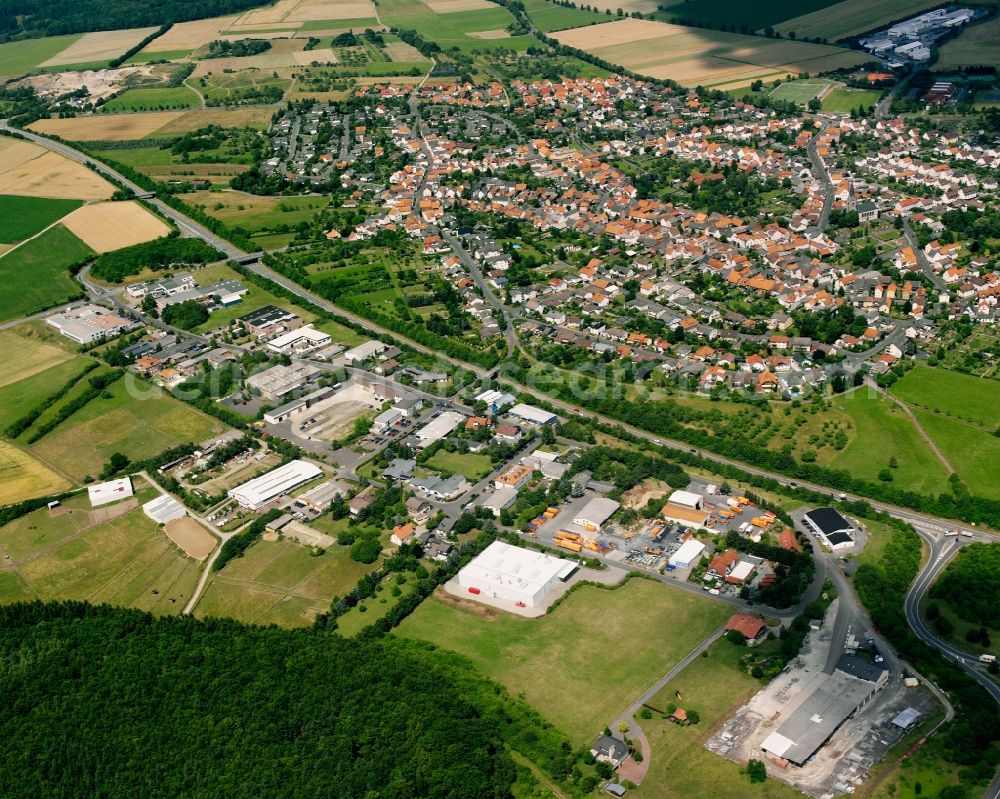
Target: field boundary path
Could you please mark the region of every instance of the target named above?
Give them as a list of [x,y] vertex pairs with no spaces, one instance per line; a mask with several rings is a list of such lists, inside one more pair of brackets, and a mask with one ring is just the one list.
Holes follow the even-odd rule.
[[956,472],[944,454],[933,440],[920,424],[909,405],[882,388],[869,378],[869,385],[901,409],[907,418],[939,462],[950,476]]

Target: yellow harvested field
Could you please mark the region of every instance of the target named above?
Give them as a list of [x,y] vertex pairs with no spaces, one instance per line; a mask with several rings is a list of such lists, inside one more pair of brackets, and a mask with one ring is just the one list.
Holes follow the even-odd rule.
[[183,134],[211,125],[232,128],[252,127],[263,130],[267,128],[274,113],[274,109],[257,107],[259,108],[220,108],[191,110],[177,117],[156,132],[163,134]]
[[171,231],[167,225],[136,201],[127,201],[83,205],[64,218],[61,223],[96,252],[103,253],[146,242],[168,235]]
[[[376,16],[374,4],[368,0],[337,0],[333,3],[329,0],[301,0],[283,21],[290,22],[303,22],[348,19],[359,19],[372,18]],[[485,0],[472,0],[476,2],[485,2]]]
[[815,73],[864,63],[870,57],[865,54],[837,47],[719,32],[638,19],[627,19],[564,31],[553,34],[562,44],[581,49],[612,63],[651,77],[674,80],[682,85],[735,88],[747,85],[759,78],[806,72]]
[[[207,59],[199,62],[192,76],[196,78],[216,74],[240,72],[246,70],[269,71],[309,65],[315,62],[323,64],[335,64],[339,62],[336,52],[330,48],[321,48],[305,51],[300,48],[296,51],[272,52],[251,56],[237,56]],[[304,46],[304,39],[296,41]]]
[[240,16],[234,27],[279,23],[283,21],[298,3],[298,0],[280,0],[273,5],[251,10]]
[[204,560],[214,549],[217,543],[215,538],[196,521],[188,516],[173,520],[164,525],[164,533],[189,556],[200,561]]
[[436,13],[451,13],[465,11],[494,8],[495,4],[488,2],[488,0],[424,0],[425,4]]
[[39,147],[40,155],[0,173],[0,194],[67,199],[97,200],[110,198],[116,188],[93,171],[81,164]]
[[120,56],[157,30],[157,27],[93,32],[86,33],[67,48],[41,64],[42,67],[75,64],[84,64],[114,59]]
[[186,50],[194,50],[218,38],[221,32],[230,28],[235,20],[236,16],[226,16],[174,24],[163,36],[157,38],[146,47],[143,52],[162,52]]
[[0,387],[15,383],[66,361],[73,357],[65,350],[37,340],[24,337],[12,331],[0,331],[0,352],[5,353],[0,369]]
[[0,505],[10,504],[22,500],[62,492],[71,486],[70,482],[53,471],[32,456],[8,442],[0,441]]
[[793,18],[774,26],[776,30],[784,34],[794,31],[799,39],[805,36],[825,38],[832,42],[847,37],[871,31],[898,19],[916,15],[924,10],[942,5],[938,0],[880,0],[876,3],[869,0],[843,0],[838,3],[805,15]]
[[664,3],[663,0],[622,0],[622,2],[616,2],[613,0],[597,0],[590,3],[593,8],[602,12],[609,10],[615,14],[620,7],[627,15],[637,11],[641,14],[651,14],[656,12],[660,6],[669,5]]
[[0,137],[0,173],[16,167],[41,155],[46,151],[43,147],[27,141],[6,137]]
[[185,111],[165,111],[157,112],[118,114],[105,114],[62,119],[45,119],[36,121],[29,126],[32,130],[46,134],[54,134],[71,141],[123,141],[141,139],[165,126],[183,115]]
[[495,30],[491,30],[476,32],[469,32],[467,35],[471,37],[485,40],[489,40],[510,38],[510,33],[503,29],[497,29]]

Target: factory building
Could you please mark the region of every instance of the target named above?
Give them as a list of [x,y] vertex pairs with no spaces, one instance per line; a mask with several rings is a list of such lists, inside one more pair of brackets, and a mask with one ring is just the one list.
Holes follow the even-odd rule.
[[460,586],[471,594],[523,604],[528,607],[535,607],[542,601],[552,588],[568,578],[576,569],[575,563],[538,552],[510,545],[500,541],[494,541],[478,556],[459,572],[457,579]]
[[258,510],[299,485],[322,475],[322,470],[313,464],[302,460],[294,460],[231,490],[227,494],[237,501],[241,506],[250,510]]

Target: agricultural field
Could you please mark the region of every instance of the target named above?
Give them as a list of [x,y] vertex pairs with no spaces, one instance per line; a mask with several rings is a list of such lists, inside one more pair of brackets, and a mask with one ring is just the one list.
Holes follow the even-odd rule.
[[31,330],[24,325],[0,332],[0,349],[5,353],[0,369],[0,430],[36,406],[71,378],[82,374],[90,359],[72,354],[63,349],[22,334]]
[[940,6],[935,0],[882,0],[875,2],[868,0],[843,0],[837,3],[786,20],[772,27],[783,35],[794,32],[798,39],[819,37],[830,42],[871,31],[898,19],[916,15],[924,10]]
[[0,602],[9,603],[14,601],[72,599],[126,606],[161,614],[178,614],[192,594],[199,574],[199,564],[182,554],[138,507],[138,503],[149,499],[155,494],[148,488],[137,492],[136,499],[92,510],[86,492],[64,502],[62,507],[53,512],[43,508],[0,528],[0,550],[13,566],[0,574]]
[[40,64],[43,67],[63,67],[70,65],[105,63],[123,54],[159,28],[156,27],[133,29],[90,32],[84,34],[59,52]]
[[[749,3],[738,0],[670,0],[659,5],[664,7],[656,14],[656,18],[668,22],[700,23],[717,27],[722,23],[730,29],[747,33],[770,26],[775,26],[792,16],[824,9],[834,4],[838,0],[800,0],[794,4],[784,0],[759,0]],[[618,6],[597,4],[599,8],[610,7],[613,13]]]
[[171,231],[170,227],[137,201],[127,201],[87,204],[74,211],[63,220],[62,224],[93,250],[99,254],[146,242],[168,235]]
[[1000,19],[994,18],[981,23],[969,26],[959,33],[957,37],[946,42],[939,48],[938,57],[934,67],[941,70],[967,66],[1000,66]]
[[74,414],[53,431],[31,446],[32,452],[55,468],[78,480],[99,473],[112,453],[120,452],[133,460],[143,459],[179,444],[189,442],[200,443],[226,430],[221,423],[178,401],[153,386],[125,377],[115,383],[102,395]]
[[913,412],[921,426],[943,453],[973,494],[992,499],[1000,499],[1000,439],[981,427],[931,412],[917,409]]
[[605,14],[557,5],[549,0],[525,0],[524,5],[524,10],[534,25],[541,31],[545,33],[607,22],[607,18]]
[[252,128],[259,130],[266,130],[274,113],[274,109],[270,108],[258,107],[254,108],[213,108],[192,110],[174,118],[155,131],[152,136],[172,136],[194,131],[212,125],[233,129]]
[[192,90],[184,86],[173,87],[129,89],[101,106],[101,112],[106,113],[155,111],[194,108],[201,106],[199,99]]
[[67,269],[94,255],[93,251],[61,224],[57,224],[43,233],[0,256],[0,282],[4,287],[3,301],[0,305],[0,321],[26,316],[67,301],[80,295],[82,290]]
[[0,439],[0,506],[39,496],[45,496],[61,492],[71,487],[69,480],[57,474],[31,455],[13,444]]
[[424,38],[435,41],[444,51],[454,46],[464,51],[500,48],[518,51],[537,45],[537,39],[529,35],[512,37],[505,29],[514,22],[513,16],[504,8],[491,4],[487,7],[478,6],[469,10],[455,10],[448,13],[428,13],[429,6],[419,0],[381,0],[378,7],[380,16],[384,24],[404,29],[413,29]]
[[0,242],[7,244],[15,244],[37,234],[69,213],[80,207],[83,201],[71,199],[57,199],[4,195],[0,195]]
[[54,57],[81,38],[82,34],[68,35],[25,40],[0,45],[0,79],[16,77],[37,69],[42,63]]
[[106,199],[114,193],[114,187],[96,173],[81,164],[63,157],[40,146],[26,141],[4,137],[0,137],[0,195],[9,195],[87,200]]
[[923,366],[917,366],[892,386],[891,393],[911,406],[978,424],[991,431],[1000,426],[1000,382],[980,378],[946,369]]
[[559,33],[554,36],[563,44],[584,50],[605,60],[650,77],[671,79],[687,86],[699,85],[724,90],[746,86],[758,79],[766,80],[792,73],[815,73],[864,63],[867,57],[845,49],[801,42],[784,41],[692,28],[644,20],[626,19]]
[[471,602],[436,596],[427,600],[397,628],[400,636],[424,640],[467,656],[481,672],[519,694],[578,745],[587,743],[626,708],[629,702],[670,669],[722,623],[729,614],[727,607],[684,592],[676,591],[651,580],[634,579],[612,590],[586,586],[573,591],[552,613],[537,619],[518,618]]
[[827,112],[837,112],[848,113],[859,107],[867,108],[876,105],[881,97],[881,92],[877,90],[860,89],[848,87],[837,87],[822,98],[821,110]]
[[236,17],[229,16],[176,23],[163,35],[154,40],[140,52],[140,56],[149,55],[158,58],[169,58],[180,52],[187,53],[206,45],[211,41],[218,38],[221,32],[229,27]]
[[449,452],[442,449],[435,453],[425,464],[430,468],[462,475],[471,481],[478,481],[487,475],[492,469],[492,463],[487,456],[476,453],[469,453]]
[[63,119],[41,119],[31,124],[29,128],[43,134],[53,134],[70,141],[125,141],[145,138],[185,115],[184,111],[168,111],[109,115],[104,114]]
[[197,617],[232,617],[249,623],[266,624],[274,623],[284,627],[306,626],[319,614],[328,610],[333,597],[346,595],[374,566],[353,561],[346,546],[335,545],[318,556],[313,555],[308,547],[287,539],[275,541],[259,541],[249,548],[243,557],[232,560],[219,572],[214,573],[195,609]]

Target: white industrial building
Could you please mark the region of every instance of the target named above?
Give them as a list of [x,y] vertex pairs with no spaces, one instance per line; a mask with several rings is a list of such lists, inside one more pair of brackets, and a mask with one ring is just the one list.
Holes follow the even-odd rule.
[[106,337],[113,337],[133,327],[133,322],[96,305],[89,304],[78,308],[55,314],[46,318],[45,322],[56,329],[64,336],[81,344],[89,344]]
[[703,496],[699,494],[683,490],[676,490],[668,498],[669,503],[695,510],[701,510],[703,503]]
[[567,579],[576,569],[576,563],[535,551],[513,546],[500,541],[494,541],[478,556],[459,572],[457,579],[460,586],[471,594],[523,604],[528,607],[536,607],[556,584]]
[[376,357],[389,348],[387,344],[376,340],[370,340],[359,345],[345,352],[342,357],[347,364],[360,363]]
[[287,332],[269,341],[267,347],[276,352],[289,355],[298,354],[305,354],[324,347],[331,343],[331,336],[310,326],[306,326]]
[[696,539],[690,539],[684,542],[678,550],[669,557],[668,564],[677,568],[686,569],[695,566],[701,559],[706,545]]
[[455,411],[445,411],[415,432],[415,436],[419,442],[421,447],[426,447],[447,436],[461,424],[465,421],[465,416]]
[[495,517],[499,517],[502,511],[512,505],[516,499],[517,495],[517,489],[507,486],[501,486],[483,495],[479,503],[480,506],[491,511]]
[[127,477],[106,482],[88,487],[89,500],[94,507],[134,496],[131,480]]
[[250,510],[257,510],[299,485],[322,475],[322,470],[313,464],[302,460],[294,460],[261,476],[230,490],[227,494],[242,506]]
[[596,497],[588,502],[578,513],[573,522],[589,532],[598,532],[606,521],[619,509],[620,505],[617,501],[601,497]]
[[521,403],[510,408],[508,412],[510,415],[532,424],[539,425],[547,425],[555,423],[558,420],[555,414],[533,406]]
[[514,404],[517,398],[512,394],[495,390],[488,390],[481,393],[475,397],[476,401],[481,401],[486,403],[489,407],[492,413],[496,413],[505,406]]
[[182,504],[171,496],[164,494],[144,504],[142,507],[143,512],[154,521],[160,524],[165,524],[170,521],[184,517],[186,514],[186,510]]

